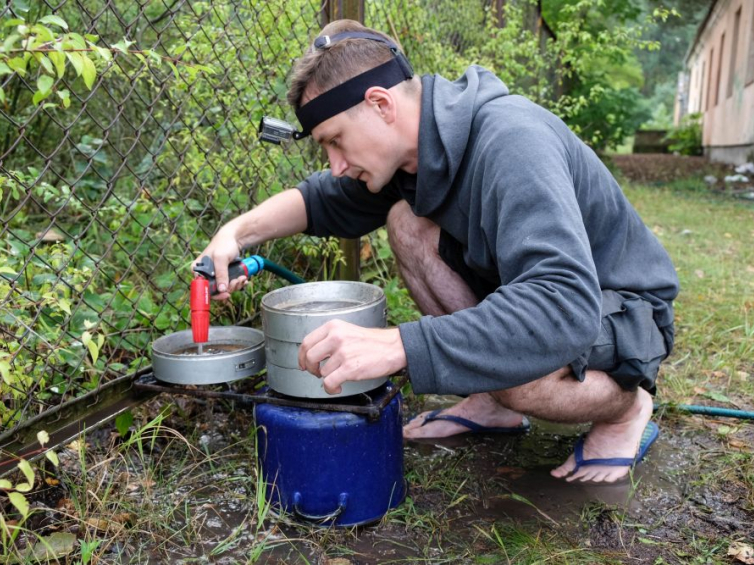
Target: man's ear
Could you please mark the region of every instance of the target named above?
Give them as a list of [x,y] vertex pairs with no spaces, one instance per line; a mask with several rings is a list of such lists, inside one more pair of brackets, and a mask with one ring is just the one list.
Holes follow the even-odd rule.
[[382,87],[376,86],[369,88],[365,93],[365,101],[368,107],[372,108],[388,123],[392,123],[396,118],[396,105],[397,101],[392,92]]

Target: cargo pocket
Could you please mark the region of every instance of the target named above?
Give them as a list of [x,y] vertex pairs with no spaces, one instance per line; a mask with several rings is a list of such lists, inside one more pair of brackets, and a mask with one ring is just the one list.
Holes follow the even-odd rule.
[[587,369],[603,371],[607,372],[616,366],[614,336],[612,325],[606,323],[606,317],[621,311],[624,298],[616,292],[611,290],[602,290],[602,317],[598,336],[591,348],[569,364],[575,377],[580,381],[584,381]]
[[624,310],[623,305],[625,298],[615,291],[605,290],[602,293],[602,315],[599,335],[588,356],[587,365],[589,369],[598,370],[609,372],[614,369],[617,363],[614,325],[611,320],[613,316],[618,315]]
[[653,393],[655,386],[655,382],[660,363],[667,355],[665,339],[654,321],[651,303],[637,297],[624,300],[621,310],[603,318],[606,331],[612,334],[614,342],[614,367],[605,370],[624,389],[632,390],[639,386]]

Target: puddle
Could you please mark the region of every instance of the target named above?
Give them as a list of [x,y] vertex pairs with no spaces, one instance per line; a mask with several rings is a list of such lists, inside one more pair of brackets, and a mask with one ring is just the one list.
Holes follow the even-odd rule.
[[[471,505],[473,516],[492,521],[501,519],[518,520],[536,519],[560,523],[578,518],[583,508],[591,503],[600,503],[625,510],[634,515],[640,515],[645,510],[641,497],[636,495],[638,487],[672,498],[680,497],[683,491],[671,478],[683,470],[684,454],[665,440],[661,432],[645,460],[636,467],[631,478],[614,485],[597,485],[570,483],[551,476],[550,471],[568,457],[577,438],[589,429],[589,425],[564,425],[532,419],[532,430],[524,436],[508,436],[501,434],[464,434],[442,439],[407,443],[408,456],[431,461],[466,453],[468,473],[484,478],[477,490],[479,500]],[[447,408],[459,399],[436,396],[423,409]]]
[[[682,539],[687,531],[697,536],[754,535],[746,488],[733,481],[706,484],[698,479],[701,467],[707,473],[713,460],[703,454],[719,455],[718,440],[692,421],[658,421],[662,433],[645,460],[635,470],[632,482],[601,486],[566,483],[550,476],[549,471],[570,455],[575,439],[589,427],[557,425],[532,419],[532,432],[522,436],[467,434],[441,440],[404,443],[405,474],[409,481],[408,499],[377,524],[358,528],[322,528],[293,524],[283,517],[258,520],[253,445],[251,412],[217,402],[175,399],[177,415],[165,422],[191,437],[192,452],[185,443],[158,440],[149,467],[161,477],[152,487],[136,467],[129,470],[127,499],[149,501],[145,506],[166,521],[153,537],[136,535],[117,540],[102,557],[101,563],[302,563],[367,565],[385,563],[492,563],[500,555],[483,533],[513,525],[569,540],[564,544],[622,553],[629,544],[649,563],[671,556],[659,541]],[[635,543],[635,537],[644,524],[657,544]],[[103,430],[86,438],[94,444],[105,443],[112,431]],[[454,403],[446,397],[427,408],[439,408]],[[608,513],[613,511],[632,518],[613,520]],[[159,400],[155,399],[147,414],[157,413]],[[485,552],[491,560],[476,559]]]

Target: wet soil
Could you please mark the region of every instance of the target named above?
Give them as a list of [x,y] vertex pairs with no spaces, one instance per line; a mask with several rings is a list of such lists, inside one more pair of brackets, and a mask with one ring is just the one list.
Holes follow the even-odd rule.
[[[258,520],[252,413],[223,402],[171,397],[164,394],[140,408],[136,418],[150,419],[169,406],[172,412],[164,424],[180,432],[189,441],[171,441],[168,433],[140,445],[147,448],[144,458],[112,457],[105,474],[118,478],[109,495],[118,490],[126,500],[98,515],[117,529],[100,563],[235,563],[239,562],[348,564],[407,563],[504,563],[512,548],[495,543],[493,531],[506,540],[526,534],[532,537],[528,545],[545,544],[549,552],[541,557],[549,562],[673,563],[726,562],[725,551],[732,541],[754,539],[754,502],[751,490],[752,470],[737,465],[736,453],[749,453],[754,439],[754,425],[734,423],[735,432],[721,436],[714,431],[732,421],[662,413],[654,415],[662,434],[628,482],[610,486],[572,485],[550,477],[549,470],[567,457],[576,438],[587,429],[582,426],[562,426],[534,420],[531,433],[519,437],[467,434],[439,441],[404,444],[405,474],[409,482],[409,498],[375,525],[356,528],[323,528],[294,523],[286,515]],[[63,482],[40,493],[34,503],[39,508],[61,508],[75,498],[70,485],[83,479],[77,453],[61,450]],[[39,532],[70,529],[80,537],[105,534],[61,519],[58,512],[38,512],[31,526]],[[89,459],[102,463],[113,446],[124,440],[109,426],[86,436]],[[406,413],[446,406],[458,399],[429,396],[420,407],[410,398]],[[163,514],[164,524],[156,528],[148,513]],[[105,480],[91,468],[86,476],[91,483]],[[254,547],[260,549],[260,555],[250,559]],[[566,560],[558,557],[563,551],[572,556]],[[131,515],[118,523],[117,515]],[[709,561],[694,561],[707,554]]]

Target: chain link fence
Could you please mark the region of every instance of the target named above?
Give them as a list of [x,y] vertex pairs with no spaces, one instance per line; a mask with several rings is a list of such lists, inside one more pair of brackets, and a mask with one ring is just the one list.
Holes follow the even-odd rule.
[[[285,102],[286,79],[292,63],[321,27],[327,7],[316,0],[229,0],[222,2],[179,0],[17,0],[0,9],[4,45],[0,76],[0,358],[1,385],[0,426],[4,432],[57,405],[150,365],[150,343],[161,335],[188,328],[190,264],[220,225],[322,166],[320,151],[309,141],[281,148],[259,145],[256,129],[263,114],[294,120]],[[458,55],[470,50],[501,2],[485,0],[366,1],[360,8],[366,23],[398,37],[418,72],[460,73],[468,61]],[[331,277],[338,243],[300,236],[248,251],[264,255],[309,279]],[[234,323],[252,316],[260,296],[280,283],[264,274],[255,280],[251,290],[213,308],[213,323]],[[389,268],[381,254],[365,253],[373,277]]]

